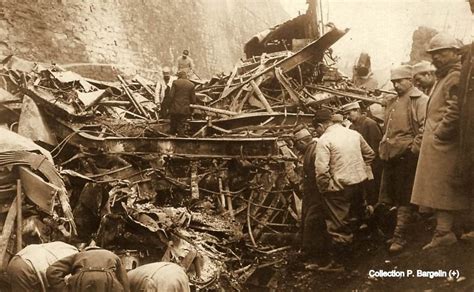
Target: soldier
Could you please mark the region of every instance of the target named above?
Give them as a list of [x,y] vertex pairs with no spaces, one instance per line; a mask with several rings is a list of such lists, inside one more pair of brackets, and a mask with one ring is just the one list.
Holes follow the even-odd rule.
[[373,160],[375,156],[374,152],[358,132],[345,128],[342,124],[333,122],[331,112],[327,110],[321,110],[315,113],[315,122],[320,123],[324,131],[317,144],[315,162],[316,182],[320,192],[325,212],[327,231],[331,240],[331,250],[332,260],[329,265],[319,269],[323,271],[343,271],[344,267],[341,259],[348,256],[349,247],[352,242],[353,236],[352,228],[349,224],[350,214],[354,211],[351,205],[354,197],[359,196],[362,191],[362,183],[368,178],[367,167]]
[[157,262],[144,265],[128,272],[128,276],[130,283],[130,291],[133,292],[148,291],[189,292],[190,290],[188,277],[181,266],[170,262]]
[[424,208],[435,209],[437,225],[431,242],[424,246],[423,249],[433,248],[439,246],[454,244],[458,241],[453,231],[455,218],[459,211],[468,209],[470,202],[466,190],[462,188],[462,176],[458,162],[460,153],[459,140],[459,119],[460,111],[458,103],[458,93],[461,65],[458,53],[459,46],[457,40],[448,35],[440,33],[431,39],[427,52],[431,54],[438,80],[432,92],[428,106],[425,127],[413,190],[412,202]]
[[375,205],[377,203],[379,191],[382,168],[381,162],[378,153],[379,145],[382,138],[382,131],[377,122],[363,114],[360,107],[359,102],[354,102],[342,106],[341,109],[351,122],[350,129],[354,130],[360,133],[377,155],[372,164],[372,168],[374,179],[367,181],[365,186],[367,202],[371,205]]
[[317,141],[306,128],[304,128],[297,132],[294,139],[296,148],[303,154],[303,173],[302,190],[303,194],[302,205],[301,231],[302,239],[302,249],[305,254],[306,255],[311,258],[318,255],[324,248],[325,231],[324,218],[322,218],[322,209],[321,198],[316,185],[315,164],[316,149]]
[[189,57],[189,50],[183,50],[182,55],[183,56],[178,57],[177,62],[177,71],[179,72],[181,71],[186,72],[189,77],[192,72],[193,72],[194,68],[194,64],[193,59]]
[[373,73],[371,71],[371,65],[370,56],[366,53],[361,53],[354,66],[353,73],[353,82],[356,87],[370,91],[372,91],[378,88],[378,84],[377,80],[373,77]]
[[49,266],[58,260],[68,256],[76,254],[78,252],[77,247],[58,241],[41,244],[33,244],[29,245],[17,253],[10,261],[7,268],[7,273],[11,287],[11,291],[19,292],[38,291],[49,291],[50,287],[47,280],[46,271]]
[[194,104],[196,102],[196,98],[194,88],[194,84],[187,79],[187,73],[181,70],[178,74],[178,79],[173,82],[170,92],[170,106],[169,110],[170,116],[170,134],[173,135],[185,136],[185,127],[186,119],[190,117],[191,111],[190,104]]
[[61,259],[56,262],[49,267],[46,272],[47,278],[52,288],[57,289],[68,289],[68,291],[80,292],[85,291],[118,292],[129,292],[129,283],[126,271],[121,262],[120,258],[113,253],[109,251],[96,246],[91,246],[78,253]]
[[434,87],[436,81],[436,77],[434,73],[435,69],[432,64],[427,61],[421,61],[413,66],[413,71],[415,86],[421,90],[424,93],[429,96],[431,92]]
[[156,98],[155,103],[160,105],[161,111],[160,110],[161,117],[166,118],[169,116],[170,96],[170,90],[173,82],[176,78],[171,78],[171,71],[169,67],[163,67],[162,72],[163,78],[157,85],[157,93],[155,94]]
[[391,70],[391,80],[398,96],[387,103],[385,118],[385,132],[379,147],[379,155],[384,164],[381,181],[379,204],[393,205],[398,207],[397,212],[397,221],[393,237],[389,241],[390,245],[389,251],[393,253],[400,252],[407,244],[406,236],[408,224],[412,221],[415,209],[410,203],[412,191],[425,117],[426,105],[429,97],[413,86],[412,75],[412,66],[404,65]]

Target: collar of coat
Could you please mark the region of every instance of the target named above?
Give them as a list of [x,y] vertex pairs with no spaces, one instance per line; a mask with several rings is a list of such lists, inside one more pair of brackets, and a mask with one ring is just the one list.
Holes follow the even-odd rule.
[[438,79],[444,78],[446,75],[452,71],[460,71],[461,69],[461,63],[459,62],[451,62],[453,63],[449,63],[440,68],[435,71],[435,75],[436,75]]
[[421,97],[424,93],[416,87],[414,85],[405,95],[405,96],[409,96],[411,98],[417,98]]

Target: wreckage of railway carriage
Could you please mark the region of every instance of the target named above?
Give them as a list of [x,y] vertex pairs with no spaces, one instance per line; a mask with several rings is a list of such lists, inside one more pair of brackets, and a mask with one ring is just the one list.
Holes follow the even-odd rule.
[[160,117],[159,104],[154,103],[157,84],[139,76],[127,77],[117,76],[118,81],[97,81],[57,66],[30,62],[11,56],[3,60],[0,81],[1,140],[0,149],[2,233],[0,239],[3,272],[9,258],[26,244],[58,240],[80,243],[95,240],[100,245],[121,255],[128,268],[152,261],[163,260],[179,262],[187,270],[193,284],[202,289],[217,285],[237,288],[251,278],[257,269],[270,267],[276,262],[273,255],[288,248],[273,245],[275,237],[281,241],[297,231],[301,208],[299,191],[300,175],[297,158],[291,139],[294,132],[302,127],[310,127],[314,111],[321,107],[336,108],[355,99],[376,102],[372,97],[348,91],[349,83],[337,72],[329,47],[347,32],[333,28],[320,37],[310,9],[307,13],[251,39],[244,48],[248,59],[238,62],[229,75],[214,77],[206,82],[195,81],[198,100],[189,124],[188,137],[172,137],[167,134],[169,121]]

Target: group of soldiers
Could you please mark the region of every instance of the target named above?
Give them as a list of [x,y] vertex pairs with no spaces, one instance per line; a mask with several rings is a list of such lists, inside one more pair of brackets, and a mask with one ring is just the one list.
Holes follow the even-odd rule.
[[[404,250],[411,243],[407,234],[410,225],[421,218],[431,217],[436,219],[436,226],[431,241],[422,248],[427,249],[455,244],[462,235],[466,236],[472,227],[471,208],[472,200],[470,180],[461,170],[470,157],[463,157],[460,148],[462,137],[469,137],[469,127],[462,127],[464,117],[466,123],[471,121],[470,117],[460,105],[463,98],[465,103],[471,103],[465,96],[473,91],[467,88],[471,82],[467,73],[461,74],[461,64],[471,63],[464,66],[472,68],[472,57],[463,54],[458,41],[450,35],[439,33],[430,40],[427,52],[431,55],[432,63],[423,61],[414,65],[401,65],[391,70],[391,81],[397,95],[386,96],[383,102],[385,111],[383,123],[378,123],[362,110],[359,103],[350,103],[341,108],[342,114],[323,109],[316,112],[313,122],[314,134],[305,128],[295,133],[294,139],[296,146],[303,154],[303,203],[301,231],[303,252],[312,256],[329,249],[332,256],[327,266],[318,268],[323,271],[342,271],[356,232],[380,223],[377,214],[386,214],[396,212],[396,225],[387,242],[389,252],[395,254]],[[363,83],[369,84],[366,79],[361,79]],[[347,120],[351,123],[348,129]]]
[[80,251],[74,246],[63,242],[58,241],[49,243],[29,245],[19,252],[10,260],[7,269],[11,291],[19,292],[42,291],[72,291],[76,292],[87,291],[118,292],[159,291],[174,291],[185,292],[190,290],[188,278],[182,266],[169,262],[158,262],[142,265],[127,272],[120,258],[111,251],[92,245]]

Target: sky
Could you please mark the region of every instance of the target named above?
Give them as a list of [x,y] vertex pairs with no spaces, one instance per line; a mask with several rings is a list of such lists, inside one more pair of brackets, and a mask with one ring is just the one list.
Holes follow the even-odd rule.
[[[470,42],[473,32],[473,18],[467,0],[322,0],[324,23],[331,22],[341,29],[349,28],[351,30],[333,46],[335,54],[341,58],[338,65],[340,70],[349,75],[351,74],[351,68],[361,51],[368,52],[371,57],[373,71],[381,85],[387,80],[390,68],[408,60],[411,48],[411,42],[413,31],[420,26],[426,26],[449,33],[460,39],[465,43]],[[293,17],[305,12],[307,7],[306,0],[280,0],[286,11]]]

